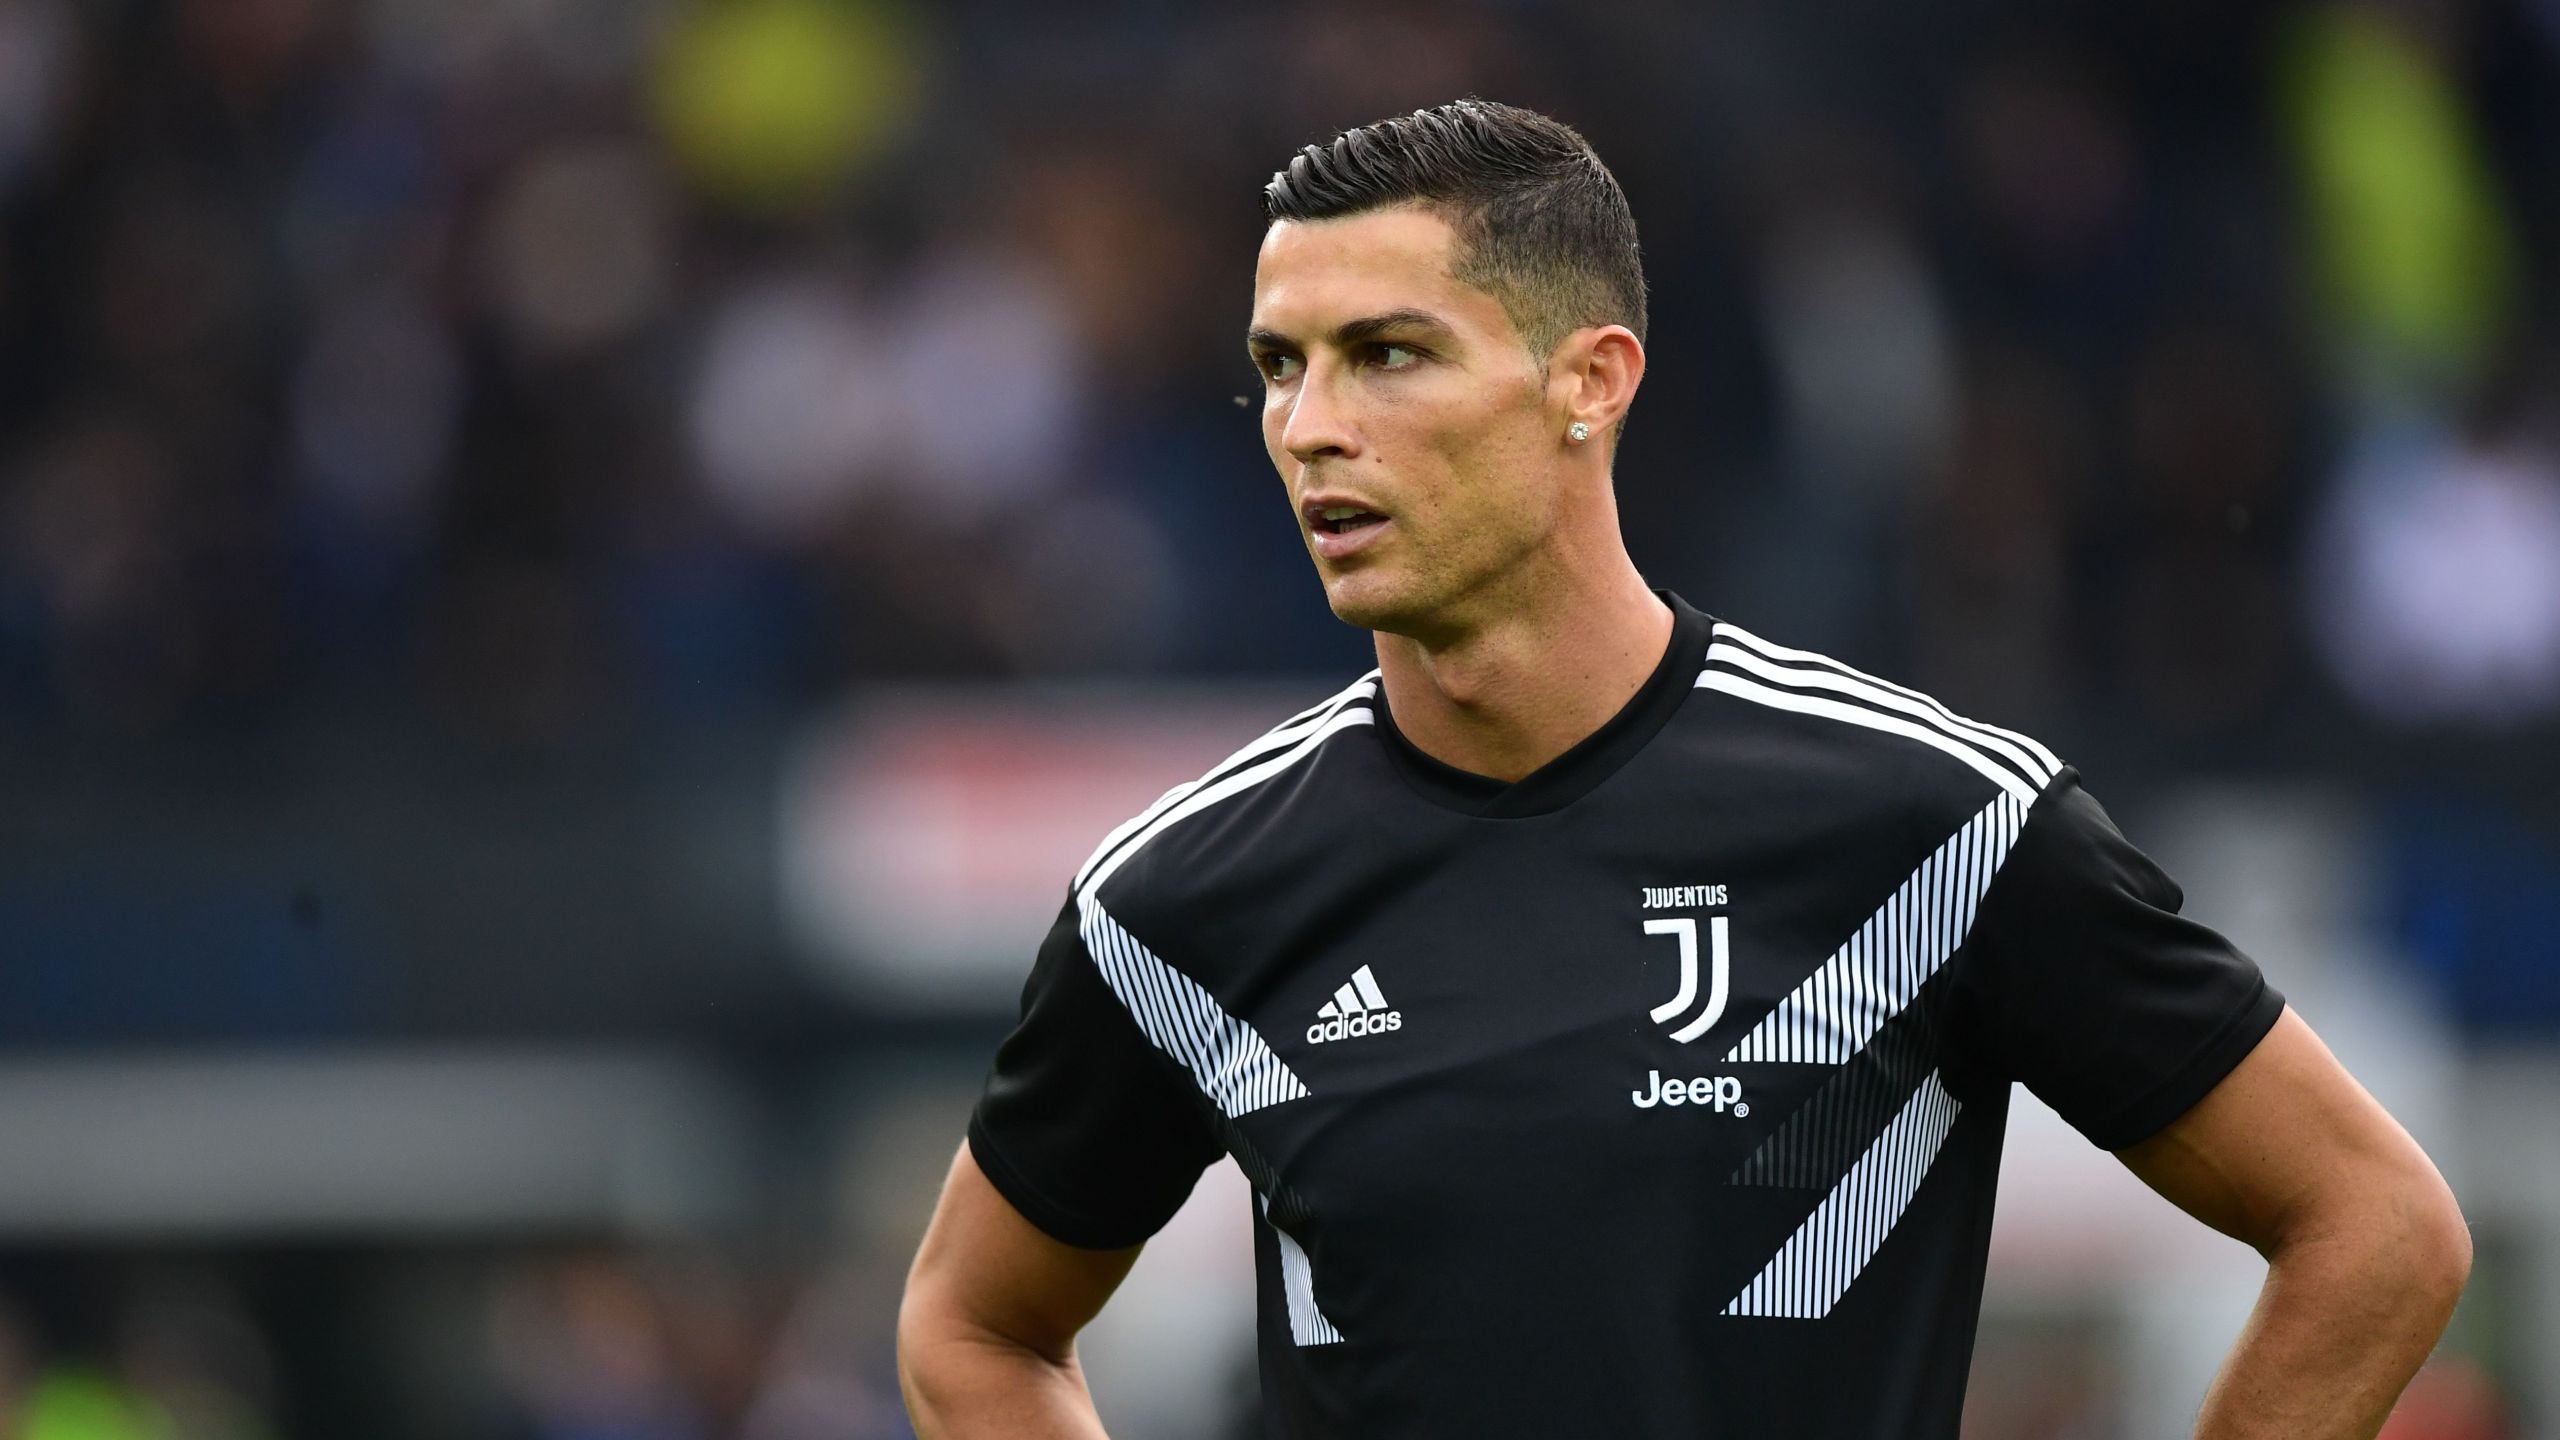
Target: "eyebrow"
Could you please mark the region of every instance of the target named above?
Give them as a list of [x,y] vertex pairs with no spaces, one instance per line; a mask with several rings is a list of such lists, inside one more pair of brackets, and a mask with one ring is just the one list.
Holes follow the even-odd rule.
[[[1335,328],[1328,338],[1334,346],[1346,348],[1390,333],[1419,334],[1434,339],[1452,339],[1456,333],[1444,320],[1429,311],[1413,308],[1401,308],[1347,321]],[[1296,342],[1289,337],[1270,329],[1254,328],[1246,336],[1248,348],[1258,351],[1296,349]]]

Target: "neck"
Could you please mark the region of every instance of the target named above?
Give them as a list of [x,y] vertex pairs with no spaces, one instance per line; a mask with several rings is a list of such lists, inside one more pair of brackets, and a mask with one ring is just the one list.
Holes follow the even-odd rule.
[[1672,612],[1645,584],[1621,549],[1612,563],[1539,589],[1535,603],[1430,641],[1381,632],[1375,636],[1382,681],[1397,728],[1418,750],[1457,769],[1515,782],[1561,755],[1605,724],[1643,687],[1667,649],[1673,625]]

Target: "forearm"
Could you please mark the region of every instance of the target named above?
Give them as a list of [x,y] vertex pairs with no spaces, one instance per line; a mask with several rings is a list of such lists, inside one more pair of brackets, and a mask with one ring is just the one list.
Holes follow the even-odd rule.
[[919,1328],[901,1335],[899,1373],[903,1396],[920,1440],[1107,1440],[1073,1350],[1059,1356],[1046,1356],[996,1336],[971,1333],[962,1328]]
[[2441,1222],[2343,1223],[2271,1251],[2268,1278],[2254,1311],[2207,1397],[2196,1432],[2197,1440],[2365,1440],[2377,1435],[2400,1394],[2440,1337],[2469,1270],[2469,1239],[2456,1217],[2450,1230]]

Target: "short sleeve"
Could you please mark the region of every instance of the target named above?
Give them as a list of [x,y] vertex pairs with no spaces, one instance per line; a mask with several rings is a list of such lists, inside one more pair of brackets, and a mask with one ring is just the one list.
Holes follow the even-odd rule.
[[1034,1225],[1065,1244],[1114,1250],[1145,1241],[1173,1216],[1205,1168],[1224,1152],[1195,1093],[1172,1061],[1150,1045],[1104,980],[1082,944],[1071,899],[1043,943],[1023,993],[1020,1021],[1001,1046],[967,1132],[972,1155],[994,1186]]
[[1967,1047],[1994,1072],[2025,1084],[2096,1145],[2116,1151],[2148,1138],[2190,1108],[2237,1066],[2275,1024],[2285,1004],[2253,962],[2216,931],[2179,915],[2183,892],[2156,864],[2130,844],[2067,767],[2039,796],[1979,909],[1954,986],[1954,1002]]

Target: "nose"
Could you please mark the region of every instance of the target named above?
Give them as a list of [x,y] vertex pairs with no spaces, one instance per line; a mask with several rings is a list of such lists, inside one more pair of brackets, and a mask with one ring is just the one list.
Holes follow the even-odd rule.
[[1331,368],[1310,364],[1289,402],[1280,432],[1280,446],[1303,465],[1325,458],[1342,459],[1354,458],[1361,452],[1357,434],[1335,389]]

